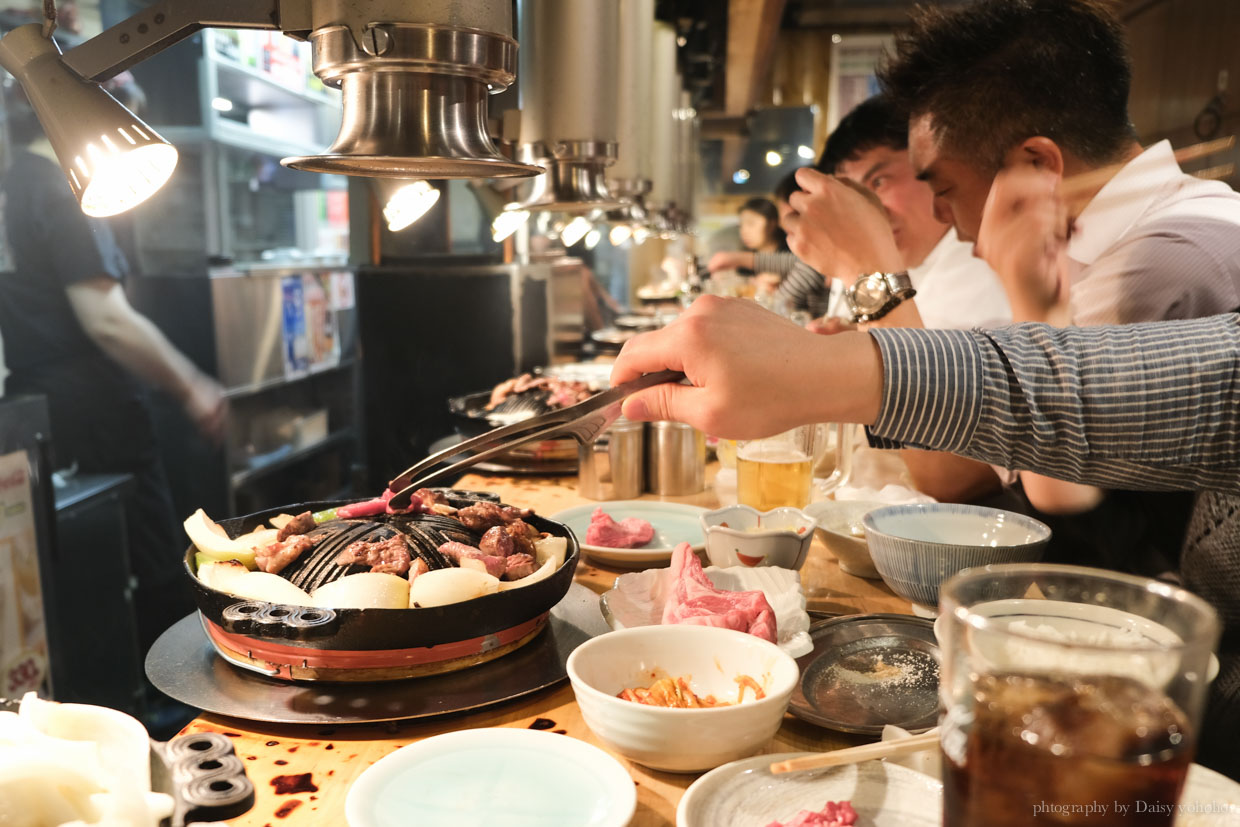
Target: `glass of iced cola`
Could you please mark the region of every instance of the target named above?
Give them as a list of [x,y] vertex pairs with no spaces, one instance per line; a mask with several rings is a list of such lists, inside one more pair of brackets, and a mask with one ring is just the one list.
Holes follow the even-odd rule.
[[1212,654],[1219,638],[1219,621],[1213,609],[1198,596],[1163,582],[1094,569],[1036,563],[969,568],[942,585],[938,632],[943,659],[941,673],[944,824],[954,827],[1048,827],[1052,825],[1171,825],[1194,750],[1209,683]]

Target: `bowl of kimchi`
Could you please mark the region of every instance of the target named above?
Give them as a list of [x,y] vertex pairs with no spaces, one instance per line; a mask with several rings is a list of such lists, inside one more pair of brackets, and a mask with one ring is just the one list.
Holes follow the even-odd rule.
[[674,772],[701,772],[761,751],[778,730],[800,673],[795,660],[775,645],[753,635],[729,629],[696,625],[663,625],[625,629],[594,638],[578,647],[569,657],[566,668],[584,721],[607,747],[637,763],[655,769]]

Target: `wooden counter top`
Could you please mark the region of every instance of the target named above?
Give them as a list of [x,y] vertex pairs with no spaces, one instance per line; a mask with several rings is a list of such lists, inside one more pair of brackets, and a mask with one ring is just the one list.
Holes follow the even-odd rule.
[[[229,735],[256,788],[256,804],[248,813],[227,823],[247,827],[345,825],[344,803],[351,781],[378,759],[416,740],[460,729],[497,726],[528,727],[538,718],[553,721],[551,728],[605,749],[583,722],[567,680],[556,687],[479,712],[430,720],[367,725],[299,726],[257,723],[205,714],[190,723],[184,732],[215,731]],[[910,603],[892,594],[881,582],[856,578],[842,572],[830,553],[815,539],[802,573],[809,609],[833,613],[910,612]],[[574,478],[500,477],[472,474],[463,477],[454,487],[497,492],[504,501],[530,507],[544,516],[590,501],[576,494]],[[682,793],[700,775],[664,773],[647,769],[613,754],[631,773],[637,787],[638,809],[631,824],[637,827],[666,827],[675,823],[675,811]],[[832,749],[864,742],[864,738],[828,731],[788,716],[765,753]],[[576,579],[599,593],[608,590],[622,570],[601,567],[583,557]],[[710,486],[704,492],[688,497],[643,497],[713,507],[719,505]],[[280,792],[280,787],[301,789],[297,792]]]

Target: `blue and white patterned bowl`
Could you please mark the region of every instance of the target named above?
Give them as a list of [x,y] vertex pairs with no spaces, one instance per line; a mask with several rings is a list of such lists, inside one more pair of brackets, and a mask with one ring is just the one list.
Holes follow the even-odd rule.
[[871,557],[884,582],[897,594],[924,607],[937,608],[939,584],[963,569],[981,565],[1040,561],[1051,534],[1050,528],[1039,521],[1018,513],[986,507],[948,503],[922,503],[882,507],[869,512],[862,520]]

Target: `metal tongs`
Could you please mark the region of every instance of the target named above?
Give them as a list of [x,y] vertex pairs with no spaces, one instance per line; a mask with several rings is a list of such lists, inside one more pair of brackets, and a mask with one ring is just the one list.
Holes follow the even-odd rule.
[[[389,501],[389,509],[400,510],[408,506],[414,491],[459,473],[468,467],[527,442],[569,436],[584,444],[591,442],[619,417],[621,403],[630,394],[659,384],[682,381],[685,377],[683,372],[669,370],[648,374],[597,394],[579,403],[498,428],[430,455],[407,469],[389,483],[389,490],[396,492]],[[446,460],[464,452],[473,452],[463,459],[434,471],[429,470]]]

